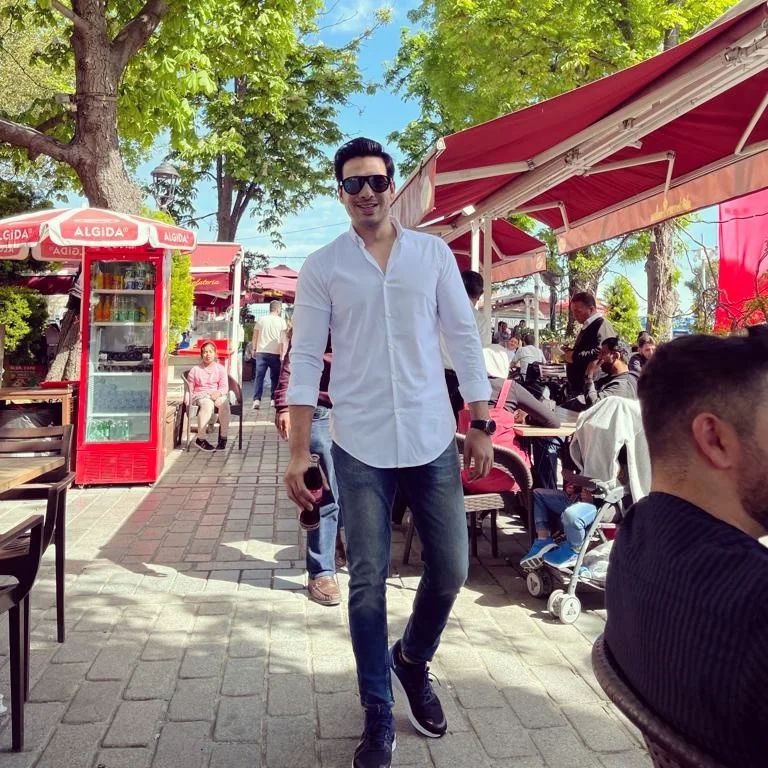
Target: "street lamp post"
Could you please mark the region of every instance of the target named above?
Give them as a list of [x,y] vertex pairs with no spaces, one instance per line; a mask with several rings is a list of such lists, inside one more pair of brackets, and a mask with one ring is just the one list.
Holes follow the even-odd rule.
[[151,171],[152,183],[150,187],[150,191],[160,210],[167,211],[168,207],[174,202],[180,178],[180,174],[174,166],[167,162],[163,162]]

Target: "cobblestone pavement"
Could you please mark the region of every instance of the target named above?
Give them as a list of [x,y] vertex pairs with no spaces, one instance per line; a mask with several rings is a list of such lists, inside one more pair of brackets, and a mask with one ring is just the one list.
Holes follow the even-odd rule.
[[[0,766],[14,768],[347,768],[362,725],[345,606],[325,608],[306,600],[302,537],[294,508],[282,491],[280,471],[287,461],[287,446],[278,442],[267,411],[248,413],[242,452],[232,445],[225,454],[175,453],[163,478],[153,487],[73,489],[68,499],[67,642],[56,644],[52,554],[50,549],[32,599],[31,691],[26,710],[26,750],[10,753],[10,717],[0,716]],[[398,702],[395,707],[398,735],[394,766],[449,768],[582,768],[638,768],[651,765],[636,731],[607,703],[589,668],[590,646],[605,622],[601,596],[591,596],[576,626],[563,626],[549,618],[542,603],[528,596],[523,580],[504,558],[518,560],[524,545],[516,521],[501,520],[500,559],[492,559],[486,538],[454,611],[433,666],[449,722],[449,733],[440,740],[425,740],[411,729]],[[403,630],[420,572],[418,550],[407,567],[398,565],[404,536],[396,530],[388,600],[392,636]],[[6,616],[0,618],[0,691],[9,699]],[[0,504],[0,529],[34,509],[32,502]],[[346,573],[339,578],[346,596]]]

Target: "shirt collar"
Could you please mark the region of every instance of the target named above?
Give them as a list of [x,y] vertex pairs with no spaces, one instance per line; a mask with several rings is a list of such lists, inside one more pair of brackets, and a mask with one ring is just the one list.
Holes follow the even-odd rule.
[[[388,218],[395,228],[396,232],[396,242],[401,238],[405,231],[401,224],[393,215]],[[366,247],[364,241],[351,224],[348,233],[355,243],[362,248]]]
[[582,329],[585,328],[594,321],[602,316],[603,315],[599,312],[594,312],[582,325]]

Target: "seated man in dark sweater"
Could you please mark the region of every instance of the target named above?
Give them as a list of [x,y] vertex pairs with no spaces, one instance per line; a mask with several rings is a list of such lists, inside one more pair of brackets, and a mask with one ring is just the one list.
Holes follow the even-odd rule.
[[639,383],[639,395],[652,466],[652,493],[629,509],[613,547],[607,579],[605,640],[609,651],[630,687],[663,721],[726,767],[751,768],[768,765],[768,549],[757,540],[768,533],[768,338],[687,336],[662,345],[646,365]]
[[[608,397],[617,396],[633,399],[637,399],[638,373],[629,369],[628,362],[631,350],[628,345],[615,336],[604,340],[600,347],[599,357],[587,366],[583,382],[583,394],[564,403],[563,407],[572,411],[581,411]],[[598,380],[596,377],[599,370],[603,374]]]

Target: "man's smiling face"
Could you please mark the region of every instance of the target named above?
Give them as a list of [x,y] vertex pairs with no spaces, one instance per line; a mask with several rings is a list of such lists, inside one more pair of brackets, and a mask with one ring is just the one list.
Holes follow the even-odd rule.
[[[388,219],[395,192],[393,182],[383,193],[377,193],[372,190],[369,184],[365,183],[359,193],[352,195],[339,186],[339,197],[346,209],[355,228],[359,230],[366,229],[375,229]],[[388,175],[383,158],[373,156],[351,158],[344,164],[341,178],[345,179],[351,176]]]

